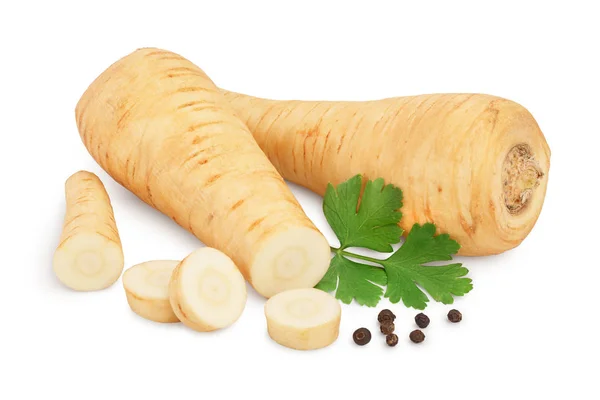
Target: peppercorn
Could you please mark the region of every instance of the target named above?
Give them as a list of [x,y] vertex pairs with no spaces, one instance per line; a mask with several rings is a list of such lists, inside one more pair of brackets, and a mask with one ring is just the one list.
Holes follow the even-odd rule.
[[420,313],[415,316],[415,321],[418,327],[424,329],[422,328],[426,328],[429,325],[430,321],[429,317],[426,315],[422,313]]
[[366,328],[358,328],[353,334],[353,339],[356,344],[361,346],[365,345],[369,343],[371,339],[371,332]]
[[394,321],[396,317],[391,310],[387,309],[383,309],[378,315],[378,320],[381,324],[387,321],[394,322]]
[[410,340],[415,343],[420,343],[424,341],[425,340],[425,336],[423,332],[420,330],[415,330],[411,332],[409,336]]
[[395,324],[392,322],[385,322],[380,325],[381,334],[382,332],[384,335],[388,335],[393,333],[395,329]]
[[453,309],[449,311],[447,315],[449,321],[453,323],[457,323],[461,321],[462,319],[462,315],[458,310],[454,309]]
[[390,334],[386,336],[386,343],[391,347],[396,346],[398,342],[398,336],[395,334]]

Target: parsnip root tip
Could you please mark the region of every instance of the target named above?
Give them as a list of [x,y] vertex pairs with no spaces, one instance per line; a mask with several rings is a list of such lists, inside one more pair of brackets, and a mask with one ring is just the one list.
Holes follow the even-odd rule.
[[266,241],[255,257],[254,263],[251,267],[250,281],[255,289],[261,294],[267,298],[283,291],[300,288],[312,288],[322,279],[328,268],[330,260],[330,246],[322,234],[314,229],[302,227],[288,229],[281,233],[274,235]]
[[154,260],[135,265],[126,270],[122,277],[123,284],[126,294],[127,301],[132,311],[144,318],[152,321],[164,323],[174,323],[179,321],[171,306],[169,297],[168,288],[171,276],[179,261],[169,260]]
[[286,347],[299,350],[310,350],[322,348],[330,345],[338,338],[341,315],[341,307],[338,301],[328,293],[312,288],[291,290],[279,293],[268,300],[264,308],[269,336],[276,342]]
[[246,284],[243,276],[230,258],[219,250],[213,248],[205,247],[193,252],[176,267],[171,277],[169,288],[170,305],[180,321],[190,328],[202,332],[225,328],[231,325],[239,319],[245,307],[247,296]]

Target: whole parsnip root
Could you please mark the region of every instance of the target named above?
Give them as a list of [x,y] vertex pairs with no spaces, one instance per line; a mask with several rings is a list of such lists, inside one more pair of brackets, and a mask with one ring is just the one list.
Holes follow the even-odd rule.
[[306,289],[298,289],[282,292],[272,297],[266,302],[264,309],[267,322],[268,333],[273,340],[284,346],[299,350],[309,350],[322,348],[331,344],[338,338],[341,315],[341,308],[339,302],[329,294],[317,289],[310,288]]
[[102,182],[95,174],[84,171],[79,171],[68,178],[65,185],[66,205],[66,211],[60,243],[55,252],[53,260],[53,270],[60,281],[67,286],[78,291],[91,291],[103,289],[109,287],[120,277],[124,264],[123,252],[110,200]]
[[258,146],[247,128],[235,115],[229,103],[200,68],[179,55],[165,50],[147,48],[138,50],[115,62],[96,79],[85,92],[76,107],[77,124],[82,140],[92,156],[114,179],[147,203],[168,216],[195,235],[208,246],[216,248],[229,255],[258,292],[267,297],[286,289],[314,286],[327,271],[330,255],[328,242],[307,217],[279,174]]
[[323,195],[329,182],[336,185],[359,173],[370,179],[380,178],[403,189],[404,206],[401,227],[407,232],[416,223],[434,222],[441,232],[448,233],[462,245],[459,254],[472,256],[496,254],[518,246],[533,228],[541,211],[546,191],[550,161],[550,149],[538,125],[530,113],[519,104],[502,98],[481,94],[435,94],[360,102],[326,102],[278,101],[256,98],[223,91],[241,119],[248,125],[258,143],[284,178]]
[[122,279],[128,303],[130,307],[134,312],[142,317],[156,322],[167,323],[179,322],[179,320],[173,311],[170,302],[168,289],[170,280],[174,269],[179,263],[179,261],[167,260],[153,260],[136,265],[126,270]]
[[245,280],[231,259],[223,253],[213,248],[204,247],[193,252],[176,267],[171,277],[169,288],[170,303],[173,310],[179,319],[187,326],[195,330],[203,332],[224,328],[229,326],[239,319],[245,307],[247,296]]

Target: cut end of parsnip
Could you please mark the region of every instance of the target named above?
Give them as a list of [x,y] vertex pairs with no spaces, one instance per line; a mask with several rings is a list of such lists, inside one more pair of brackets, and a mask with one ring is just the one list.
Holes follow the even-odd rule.
[[180,263],[173,272],[169,286],[169,292],[171,307],[181,322],[193,329],[199,331],[210,331],[227,327],[233,324],[241,315],[245,307],[247,296],[246,284],[243,276],[234,263],[227,255],[213,248],[205,247],[193,252]]
[[97,233],[92,232],[88,233],[79,233],[66,240],[59,247],[54,254],[53,267],[55,274],[62,283],[74,290],[81,291],[91,291],[104,289],[112,285],[119,277],[123,269],[124,263],[123,253],[120,244],[116,243]]
[[[502,180],[505,203],[507,210],[512,214],[517,214],[526,208],[534,198],[534,193],[538,189],[541,180],[545,175],[540,165],[533,155],[531,147],[526,144],[522,143],[513,147],[508,153],[503,163]],[[539,208],[542,208],[540,203]]]
[[317,289],[309,288],[291,290],[280,293],[270,298],[265,305],[265,314],[267,322],[268,333],[273,340],[284,346],[299,350],[310,350],[322,348],[330,345],[336,340],[339,334],[339,328],[341,316],[341,308],[339,303],[332,295]]
[[259,293],[267,298],[283,291],[300,288],[312,288],[321,280],[328,268],[330,260],[330,246],[322,234],[314,229],[300,227],[290,229],[270,237],[258,252],[250,269],[250,280],[253,286]]
[[163,323],[170,323],[179,322],[179,320],[173,311],[170,302],[168,288],[171,276],[180,261],[168,260],[155,260],[138,264],[126,270],[123,276],[123,285],[126,292],[127,300],[130,307],[135,313],[146,319]]

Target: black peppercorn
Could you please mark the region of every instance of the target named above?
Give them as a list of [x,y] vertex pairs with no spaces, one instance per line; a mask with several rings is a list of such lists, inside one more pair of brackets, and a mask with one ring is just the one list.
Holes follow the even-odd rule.
[[388,335],[393,333],[395,329],[395,324],[392,322],[385,322],[380,325],[381,334],[382,332],[384,335]]
[[420,330],[415,330],[411,332],[409,336],[410,340],[415,343],[420,343],[424,341],[425,337],[424,333]]
[[353,334],[353,339],[356,344],[361,346],[365,345],[370,342],[371,338],[371,332],[366,328],[358,328]]
[[378,321],[381,323],[383,323],[387,321],[394,322],[394,321],[396,317],[393,313],[393,312],[388,309],[383,309],[378,315]]
[[426,315],[422,313],[420,313],[415,316],[415,321],[418,327],[424,329],[422,328],[426,328],[429,325],[430,321],[429,317]]
[[398,342],[398,338],[396,334],[390,334],[386,336],[386,343],[391,347],[396,346]]
[[462,319],[462,314],[457,310],[453,309],[449,311],[449,312],[447,315],[449,321],[453,323],[457,323],[461,321]]

